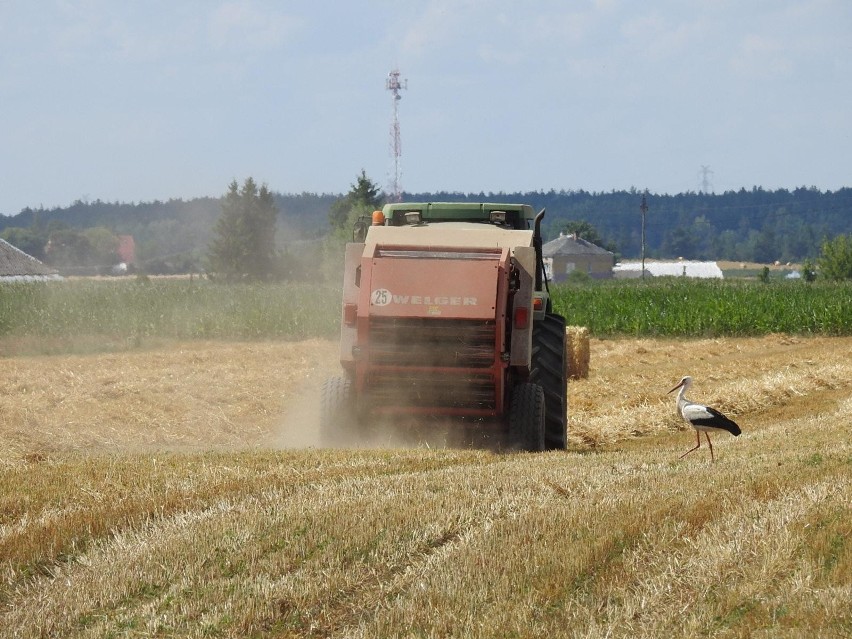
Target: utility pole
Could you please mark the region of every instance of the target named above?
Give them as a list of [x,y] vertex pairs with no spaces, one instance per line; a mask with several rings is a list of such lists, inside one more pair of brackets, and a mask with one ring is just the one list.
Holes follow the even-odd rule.
[[647,188],[642,197],[640,208],[642,217],[641,230],[641,276],[644,281],[645,277],[645,257],[646,235],[645,231],[646,225],[646,213],[648,209],[646,197],[647,195]]

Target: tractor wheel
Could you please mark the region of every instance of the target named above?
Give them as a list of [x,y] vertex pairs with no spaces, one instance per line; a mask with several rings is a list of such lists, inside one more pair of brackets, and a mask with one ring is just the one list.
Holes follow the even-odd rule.
[[512,393],[509,414],[509,436],[511,445],[516,449],[534,452],[545,450],[545,397],[542,388],[538,384],[522,383],[515,387]]
[[349,431],[353,417],[353,402],[351,380],[343,376],[334,376],[327,379],[322,386],[320,412],[320,433],[323,444],[329,444],[339,443],[342,436],[350,435]]
[[565,320],[561,315],[547,314],[542,321],[536,322],[533,329],[532,368],[530,381],[540,385],[544,391],[546,402],[545,435],[545,446],[546,450],[565,449],[567,445],[567,392],[565,370],[566,335]]

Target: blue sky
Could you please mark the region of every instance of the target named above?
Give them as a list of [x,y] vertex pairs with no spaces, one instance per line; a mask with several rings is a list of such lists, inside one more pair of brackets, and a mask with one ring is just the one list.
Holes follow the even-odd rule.
[[279,192],[343,193],[362,169],[379,185],[390,188],[393,171],[390,130],[393,99],[384,86],[388,72],[397,67],[409,82],[400,102],[402,189],[409,191],[505,192],[554,189],[604,191],[634,187],[664,194],[701,189],[703,165],[713,190],[810,186],[831,190],[852,185],[852,3],[847,0],[597,0],[476,0],[375,1],[168,0],[0,0],[0,213],[13,214],[25,207],[62,207],[78,199],[132,202],[222,195],[231,180],[251,176]]

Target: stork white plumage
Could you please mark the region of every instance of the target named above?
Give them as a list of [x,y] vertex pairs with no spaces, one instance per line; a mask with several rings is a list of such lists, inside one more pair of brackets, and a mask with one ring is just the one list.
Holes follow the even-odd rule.
[[693,381],[691,377],[685,376],[680,381],[669,393],[680,389],[676,399],[678,412],[696,431],[697,439],[697,445],[679,457],[682,458],[700,447],[700,434],[704,431],[711,454],[711,460],[715,461],[712,444],[709,436],[710,432],[726,431],[737,437],[742,433],[739,426],[716,409],[692,402],[684,396]]

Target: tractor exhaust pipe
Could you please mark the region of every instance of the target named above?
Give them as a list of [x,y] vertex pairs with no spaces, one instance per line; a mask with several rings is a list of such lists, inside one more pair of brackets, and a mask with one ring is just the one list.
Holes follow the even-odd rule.
[[547,209],[543,208],[534,218],[534,228],[533,243],[535,251],[537,264],[535,276],[535,291],[542,291],[542,284],[544,269],[541,228],[541,222]]

